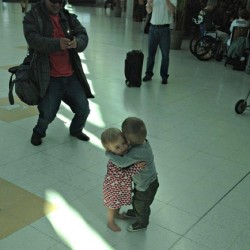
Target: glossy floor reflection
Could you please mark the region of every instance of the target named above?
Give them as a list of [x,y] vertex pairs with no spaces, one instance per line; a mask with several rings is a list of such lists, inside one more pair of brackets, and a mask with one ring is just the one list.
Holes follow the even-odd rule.
[[[62,250],[67,249],[166,250],[248,250],[250,246],[250,198],[249,194],[250,178],[250,111],[238,116],[234,111],[235,103],[240,99],[245,97],[250,87],[249,81],[250,76],[243,72],[234,71],[229,67],[224,67],[223,63],[214,61],[200,62],[189,53],[188,41],[184,41],[182,50],[171,52],[170,76],[168,85],[162,86],[159,74],[160,54],[157,55],[155,75],[151,82],[143,83],[141,88],[127,88],[124,82],[124,62],[127,51],[141,48],[147,57],[147,35],[141,36],[141,24],[124,17],[116,18],[101,8],[67,6],[76,13],[88,32],[90,38],[88,47],[82,57],[83,66],[96,97],[91,100],[91,112],[85,131],[91,138],[90,144],[78,141],[68,135],[68,125],[73,115],[66,106],[62,105],[58,116],[48,129],[47,136],[42,145],[36,148],[30,144],[30,136],[37,118],[33,112],[24,112],[28,108],[19,104],[13,107],[7,103],[9,73],[8,68],[21,62],[26,52],[26,44],[22,32],[22,17],[20,5],[16,3],[2,3],[0,9],[1,54],[0,63],[0,177],[5,180],[56,205],[57,210],[44,217],[30,223],[1,240],[0,250]],[[107,127],[114,126],[118,128],[126,116],[137,116],[143,118],[148,128],[148,138],[152,145],[159,175],[160,187],[152,207],[152,213],[147,231],[131,233],[126,230],[131,221],[117,221],[123,230],[119,233],[113,233],[106,226],[106,211],[102,203],[102,184],[106,170],[106,158],[99,139],[102,131]],[[1,211],[4,204],[0,201],[0,222],[3,221]],[[33,207],[26,204],[26,208],[32,215]],[[25,114],[20,116],[18,109]],[[24,223],[17,213],[17,218]]]

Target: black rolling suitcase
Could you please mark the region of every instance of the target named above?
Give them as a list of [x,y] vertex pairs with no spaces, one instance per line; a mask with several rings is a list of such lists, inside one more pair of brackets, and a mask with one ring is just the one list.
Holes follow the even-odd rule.
[[142,82],[142,72],[144,55],[142,51],[140,50],[133,50],[129,52],[128,51],[125,61],[125,74],[126,80],[125,82],[128,87],[140,87]]

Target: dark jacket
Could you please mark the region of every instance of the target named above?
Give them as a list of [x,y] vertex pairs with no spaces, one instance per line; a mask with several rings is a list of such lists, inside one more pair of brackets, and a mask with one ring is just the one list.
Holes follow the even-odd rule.
[[212,10],[203,9],[204,14],[205,12],[204,17],[204,21],[206,29],[206,31],[215,31],[216,29],[216,28],[213,21],[214,17],[214,14]]
[[[24,35],[30,49],[36,51],[36,59],[34,62],[33,67],[35,78],[38,83],[38,87],[40,91],[40,96],[43,98],[49,85],[50,75],[50,69],[49,54],[55,52],[61,51],[60,42],[60,38],[52,38],[53,27],[44,0],[32,6],[31,10],[26,14],[23,21],[23,25]],[[81,61],[79,57],[78,53],[84,51],[87,46],[88,42],[88,36],[86,30],[77,19],[76,15],[70,14],[67,10],[63,9],[59,12],[60,20],[65,37],[67,37],[67,30],[74,30],[74,35],[77,41],[77,48],[69,50],[71,58],[73,68],[85,91],[87,97],[90,98],[94,97],[91,92],[90,88],[85,75],[82,68]],[[70,15],[71,19],[71,28],[68,20],[67,15]]]

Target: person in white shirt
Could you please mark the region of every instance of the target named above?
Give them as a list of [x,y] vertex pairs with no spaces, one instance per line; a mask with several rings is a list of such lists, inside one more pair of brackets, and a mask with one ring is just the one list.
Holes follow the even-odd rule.
[[169,75],[168,73],[169,63],[170,39],[170,25],[173,21],[173,16],[177,4],[177,0],[148,0],[146,5],[146,9],[147,13],[152,13],[150,24],[151,23],[149,30],[148,47],[148,53],[146,73],[142,81],[150,81],[154,75],[153,70],[155,61],[155,57],[157,50],[158,45],[161,51],[162,57],[161,64],[160,73],[162,80],[161,84],[167,84]]

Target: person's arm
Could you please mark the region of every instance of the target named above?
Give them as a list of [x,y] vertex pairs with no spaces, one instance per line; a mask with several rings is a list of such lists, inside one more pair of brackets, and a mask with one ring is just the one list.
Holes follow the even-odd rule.
[[106,156],[108,156],[108,157],[113,163],[119,167],[124,168],[125,168],[139,162],[138,159],[134,159],[125,155],[123,156],[116,155],[110,152],[106,151]]
[[171,0],[166,0],[167,7],[169,11],[173,16],[174,13],[176,8],[174,4],[171,3]]
[[148,0],[146,6],[146,10],[148,14],[152,13],[153,4],[153,0]]
[[230,31],[231,34],[233,31],[234,26],[237,26],[235,25],[236,21],[235,19],[231,24],[230,27],[229,31]]
[[141,171],[141,169],[145,168],[146,167],[146,163],[144,162],[139,162],[135,164],[134,164],[129,167],[123,168],[121,168],[124,173],[128,175],[132,176],[136,174]]
[[82,25],[77,18],[78,17],[74,14],[68,14],[71,16],[69,16],[73,31],[73,35],[75,39],[76,44],[73,45],[76,45],[71,48],[74,48],[77,52],[81,52],[84,51],[88,44],[88,36],[86,30]]
[[34,50],[42,53],[47,54],[59,51],[61,51],[60,38],[56,39],[51,37],[44,37],[41,32],[40,29],[44,27],[40,27],[39,22],[43,22],[41,16],[39,18],[38,15],[41,15],[38,11],[39,10],[32,10],[26,14],[23,21],[23,30],[25,38],[30,48]]

